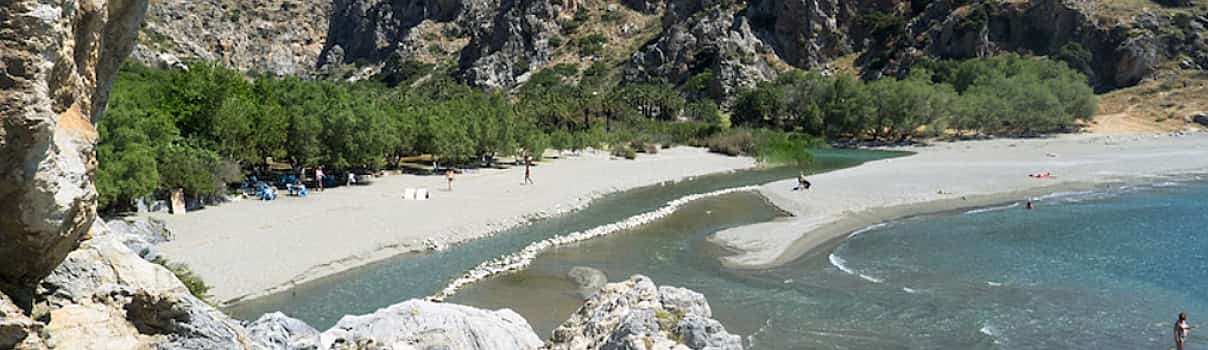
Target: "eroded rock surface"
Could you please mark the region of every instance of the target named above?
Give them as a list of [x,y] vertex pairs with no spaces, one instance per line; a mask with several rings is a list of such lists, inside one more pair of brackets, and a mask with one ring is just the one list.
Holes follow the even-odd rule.
[[141,258],[124,245],[119,236],[111,233],[99,220],[92,231],[93,238],[85,242],[42,282],[38,291],[34,314],[49,317],[46,334],[57,346],[69,349],[126,349],[147,348],[170,349],[248,349],[255,345],[242,325],[196,297],[168,270]]
[[534,349],[540,347],[542,342],[524,318],[510,310],[488,311],[460,305],[437,303],[419,300],[409,300],[377,311],[371,314],[359,316],[346,316],[321,336],[323,349],[454,349],[477,350]]
[[555,330],[549,344],[544,349],[556,350],[667,349],[719,350],[742,349],[741,337],[729,334],[719,322],[712,319],[711,309],[703,295],[690,290],[667,286],[657,287],[648,277],[637,275],[624,282],[609,284],[591,298],[567,321]]
[[148,66],[181,67],[184,60],[193,59],[215,62],[244,71],[266,73],[283,76],[311,76],[316,69],[319,55],[325,44],[332,7],[332,0],[264,0],[250,1],[228,0],[156,0],[148,8],[147,20],[131,59]]
[[95,163],[94,149],[97,136],[93,123],[105,106],[109,86],[118,66],[132,48],[134,37],[147,5],[147,0],[63,1],[12,0],[0,3],[0,166],[0,243],[0,290],[9,294],[19,306],[29,304],[29,291],[76,247],[95,217],[95,190],[91,178]]

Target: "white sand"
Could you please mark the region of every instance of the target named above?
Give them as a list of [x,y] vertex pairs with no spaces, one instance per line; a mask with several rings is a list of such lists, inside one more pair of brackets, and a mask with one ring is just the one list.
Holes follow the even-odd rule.
[[[577,209],[603,194],[706,174],[754,167],[755,163],[751,158],[719,156],[695,148],[672,148],[653,155],[640,155],[637,160],[610,160],[606,154],[592,153],[542,163],[533,169],[534,185],[522,185],[523,167],[501,170],[483,170],[475,174],[457,175],[453,192],[447,192],[444,176],[401,175],[380,177],[370,186],[341,187],[323,192],[311,192],[309,199],[283,197],[270,203],[246,199],[179,216],[160,215],[177,237],[158,248],[170,261],[185,263],[215,288],[211,292],[214,300],[225,303],[277,291],[299,283],[403,253],[427,249],[425,239],[449,244],[486,236],[536,219]],[[431,201],[408,201],[401,199],[405,187],[425,187],[431,190]]]
[[[855,230],[877,223],[913,215],[1023,200],[1031,196],[1060,191],[1090,189],[1108,182],[1131,182],[1164,181],[1153,176],[1208,172],[1208,134],[1198,133],[1180,137],[1161,135],[1069,135],[1046,139],[977,141],[937,144],[930,147],[913,147],[905,149],[919,153],[913,156],[872,162],[856,167],[809,177],[814,189],[804,192],[790,191],[796,184],[796,178],[763,185],[760,192],[794,216],[787,219],[729,229],[716,234],[710,239],[739,253],[723,259],[728,266],[742,268],[764,268],[783,264],[807,254],[819,254]],[[1026,175],[1049,170],[1056,177],[1052,179],[1034,179]]]

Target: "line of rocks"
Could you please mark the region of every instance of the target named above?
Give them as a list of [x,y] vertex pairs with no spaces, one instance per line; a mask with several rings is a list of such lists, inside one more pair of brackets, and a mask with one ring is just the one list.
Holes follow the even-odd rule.
[[669,202],[655,210],[635,215],[621,221],[596,227],[585,231],[579,231],[563,235],[556,236],[530,244],[518,252],[506,255],[486,261],[471,269],[453,281],[444,289],[427,299],[433,301],[443,301],[465,287],[496,275],[508,272],[521,270],[531,264],[538,254],[550,248],[569,244],[605,236],[655,221],[673,213],[686,204],[696,200],[740,192],[757,191],[759,186],[745,186],[689,195]]

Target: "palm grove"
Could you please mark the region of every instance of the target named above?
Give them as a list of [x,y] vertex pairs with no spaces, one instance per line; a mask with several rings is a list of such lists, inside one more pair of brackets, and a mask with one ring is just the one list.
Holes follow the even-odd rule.
[[[655,145],[690,144],[729,154],[749,154],[771,162],[809,158],[802,148],[825,141],[899,142],[922,137],[1016,136],[1068,131],[1096,110],[1096,99],[1084,76],[1060,61],[1006,55],[965,61],[934,61],[916,66],[906,78],[863,81],[844,74],[825,76],[817,72],[790,71],[729,98],[715,94],[712,73],[706,70],[676,87],[663,84],[616,84],[609,77],[610,67],[597,63],[581,71],[573,65],[559,65],[536,72],[523,87],[509,93],[472,88],[453,81],[447,72],[436,72],[423,79],[412,73],[391,87],[375,81],[354,83],[290,78],[249,77],[212,64],[195,64],[187,70],[162,70],[126,65],[118,75],[108,111],[98,125],[101,136],[97,185],[102,209],[127,210],[134,200],[179,187],[192,196],[219,193],[246,174],[264,168],[269,158],[297,169],[317,166],[368,171],[396,167],[404,157],[429,153],[436,162],[461,166],[490,166],[497,158],[525,154],[539,157],[546,149],[573,150],[607,146],[617,155],[632,158],[634,152],[657,152]],[[416,65],[413,71],[434,70]]]

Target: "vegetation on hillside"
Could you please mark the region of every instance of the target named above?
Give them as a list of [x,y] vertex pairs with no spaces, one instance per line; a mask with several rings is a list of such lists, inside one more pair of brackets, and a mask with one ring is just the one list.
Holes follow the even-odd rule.
[[821,140],[866,140],[895,142],[936,135],[1031,135],[1072,129],[1075,119],[1089,118],[1097,103],[1084,77],[1060,62],[1011,56],[956,62],[938,62],[916,70],[907,79],[864,82],[848,75],[824,76],[818,73],[793,71],[741,93],[727,112],[710,89],[713,72],[705,71],[690,79],[683,92],[662,84],[613,84],[601,62],[581,71],[574,64],[557,65],[534,73],[526,84],[511,95],[468,87],[437,73],[419,80],[416,71],[401,75],[396,88],[376,82],[353,83],[265,77],[247,78],[232,70],[209,64],[194,64],[187,70],[160,70],[128,65],[119,72],[108,113],[101,120],[97,184],[102,210],[126,210],[136,199],[179,188],[192,197],[219,193],[246,174],[266,170],[272,164],[287,164],[296,171],[321,165],[334,169],[369,171],[399,166],[404,157],[429,154],[440,166],[491,166],[501,157],[524,155],[541,156],[546,149],[571,150],[609,146],[618,157],[629,158],[658,151],[657,145],[686,144],[704,146],[718,153],[751,155],[769,163],[808,163],[807,147],[822,145]]
[[827,77],[811,72],[792,72],[741,93],[732,111],[735,125],[772,128],[824,136],[829,139],[869,139],[873,141],[901,142],[914,138],[950,135],[957,137],[986,135],[1023,136],[1072,130],[1077,120],[1090,118],[1096,110],[1096,98],[1083,75],[1071,69],[1064,62],[1005,55],[988,58],[959,61],[941,61],[917,67],[904,79],[883,79],[867,83],[846,75]]

